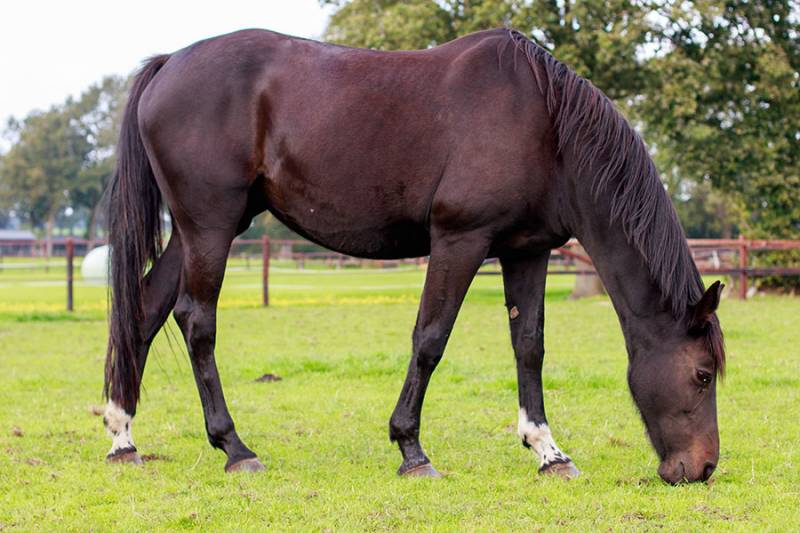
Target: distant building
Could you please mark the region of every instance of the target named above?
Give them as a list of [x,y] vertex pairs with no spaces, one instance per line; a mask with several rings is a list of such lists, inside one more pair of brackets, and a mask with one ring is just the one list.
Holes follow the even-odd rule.
[[18,230],[0,229],[0,255],[28,256],[32,255],[36,241],[36,237],[31,231],[25,230]]

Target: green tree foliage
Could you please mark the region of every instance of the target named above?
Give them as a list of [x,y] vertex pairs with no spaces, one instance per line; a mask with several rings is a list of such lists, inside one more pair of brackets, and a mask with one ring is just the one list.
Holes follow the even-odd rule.
[[[659,5],[657,33],[671,45],[669,51],[652,59],[650,66],[660,74],[641,102],[640,112],[646,119],[650,136],[657,137],[680,174],[698,183],[708,183],[741,207],[740,227],[749,237],[800,238],[800,23],[800,6],[796,1],[776,0],[730,0],[724,3],[704,2]],[[793,252],[763,252],[752,256],[754,264],[762,266],[800,266],[800,254]],[[798,290],[800,278],[760,279],[762,287]]]
[[800,30],[797,4],[793,2],[731,0],[725,3],[699,2],[660,6],[656,31],[672,46],[669,51],[650,60],[651,70],[659,73],[642,98],[638,111],[647,123],[647,131],[668,154],[670,161],[682,174],[698,182],[707,181],[717,188],[735,196],[745,209],[744,230],[751,236],[800,237]]
[[8,126],[18,140],[3,158],[2,171],[0,178],[0,202],[15,209],[35,226],[45,225],[48,244],[48,254],[50,253],[53,228],[57,213],[66,203],[71,189],[78,180],[90,148],[89,142],[75,126],[66,106],[56,106],[45,112],[34,112],[22,121],[10,121]]
[[126,98],[126,80],[111,76],[90,87],[76,101],[71,98],[45,112],[33,112],[22,121],[10,120],[5,134],[12,140],[12,147],[3,157],[0,166],[0,206],[14,211],[34,227],[45,227],[48,240],[52,237],[53,227],[61,210],[67,207],[88,212],[87,237],[92,238],[95,218],[103,192],[115,165],[114,151],[122,112]]
[[89,214],[86,227],[86,237],[90,239],[94,238],[97,217],[101,201],[107,184],[115,169],[116,164],[115,151],[119,129],[127,97],[128,80],[117,76],[108,76],[85,91],[77,102],[72,103],[69,110],[74,125],[88,141],[90,148],[76,181],[70,189],[70,201],[73,208],[84,208]]
[[340,6],[331,18],[326,35],[327,40],[347,45],[379,49],[417,49],[432,46],[455,37],[450,14],[435,2],[424,0],[401,1],[395,0],[377,0],[346,2],[338,2],[334,0],[321,3],[336,4]]

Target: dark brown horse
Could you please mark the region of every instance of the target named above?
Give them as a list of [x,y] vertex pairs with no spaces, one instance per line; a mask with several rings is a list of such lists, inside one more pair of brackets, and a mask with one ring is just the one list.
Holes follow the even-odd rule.
[[[105,384],[109,401],[105,421],[114,438],[109,460],[139,461],[130,433],[149,345],[172,310],[185,338],[203,407],[209,441],[227,454],[226,471],[263,469],[255,454],[239,439],[227,408],[215,362],[216,306],[232,239],[250,225],[252,217],[266,210],[309,239],[344,254],[374,258],[431,256],[413,337],[413,352],[406,380],[389,424],[389,434],[404,456],[399,474],[438,476],[419,442],[421,408],[429,380],[440,359],[468,286],[485,257],[500,258],[519,384],[519,435],[541,460],[540,471],[572,476],[578,473],[570,458],[556,446],[546,420],[542,394],[544,290],[549,251],[576,235],[592,257],[619,316],[629,355],[628,383],[660,461],[659,473],[667,482],[708,479],[718,460],[715,384],[724,364],[722,337],[715,313],[721,291],[718,281],[705,292],[678,221],[643,142],[602,93],[519,33],[501,29],[477,33],[426,51],[381,52],[333,46],[259,30],[247,30],[199,42],[175,53],[152,58],[135,79],[123,124],[111,200],[113,302]],[[160,218],[162,198],[172,216],[173,230],[167,249],[160,251]]]

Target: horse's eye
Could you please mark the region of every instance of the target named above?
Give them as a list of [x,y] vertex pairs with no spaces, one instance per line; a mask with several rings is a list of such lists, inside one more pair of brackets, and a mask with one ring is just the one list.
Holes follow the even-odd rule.
[[704,370],[698,370],[697,373],[697,377],[700,382],[705,385],[711,384],[710,383],[712,379],[712,375],[708,372]]

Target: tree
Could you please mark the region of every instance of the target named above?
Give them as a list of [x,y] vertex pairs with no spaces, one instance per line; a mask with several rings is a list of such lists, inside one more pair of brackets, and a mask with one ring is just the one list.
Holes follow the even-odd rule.
[[67,202],[70,190],[78,178],[91,147],[87,140],[75,126],[64,106],[54,106],[49,111],[32,113],[21,122],[10,120],[8,127],[18,140],[3,158],[2,173],[0,177],[0,202],[26,217],[35,226],[45,225],[48,257],[52,252],[52,238],[56,214]]
[[81,170],[74,184],[70,187],[69,196],[72,207],[76,209],[85,208],[89,213],[86,232],[86,239],[94,239],[99,206],[108,182],[115,170],[116,162],[115,150],[118,134],[127,97],[128,80],[118,76],[108,76],[87,89],[77,101],[68,103],[67,109],[73,125],[87,141],[90,146]]
[[88,215],[86,238],[93,239],[99,205],[109,179],[116,167],[115,148],[122,114],[127,96],[127,80],[117,76],[109,76],[88,88],[77,100],[71,98],[45,112],[34,112],[22,121],[10,120],[5,133],[13,145],[0,168],[0,204],[19,213],[34,227],[45,226],[50,254],[53,229],[62,208]]
[[[749,237],[798,238],[800,233],[800,4],[794,0],[730,0],[724,3],[687,2],[676,5],[660,0],[655,4],[659,14],[655,34],[669,45],[669,52],[651,59],[651,69],[660,73],[641,100],[638,109],[648,126],[649,136],[656,138],[679,173],[696,183],[709,183],[713,191],[723,191],[730,203],[740,206],[739,227]],[[754,263],[766,266],[800,264],[800,255],[795,252],[772,252],[754,257]],[[761,278],[760,286],[786,289],[800,289],[800,278]]]
[[659,5],[660,21],[656,32],[673,47],[669,53],[650,60],[651,69],[660,73],[641,100],[638,110],[646,122],[648,131],[670,155],[671,163],[683,174],[699,182],[708,181],[716,189],[732,194],[746,208],[745,229],[751,236],[800,237],[800,43],[797,3],[789,0],[731,0],[723,4],[699,2]]
[[320,2],[340,6],[331,18],[326,33],[326,39],[332,42],[375,49],[405,49],[424,48],[435,45],[455,37],[451,15],[446,9],[434,2],[427,0],[400,1],[396,0],[358,0],[351,2],[329,1]]
[[732,238],[740,232],[740,228],[747,215],[736,194],[715,188],[708,179],[699,179],[684,173],[672,163],[673,155],[663,150],[657,150],[655,154],[656,165],[661,171],[661,177],[688,238]]

